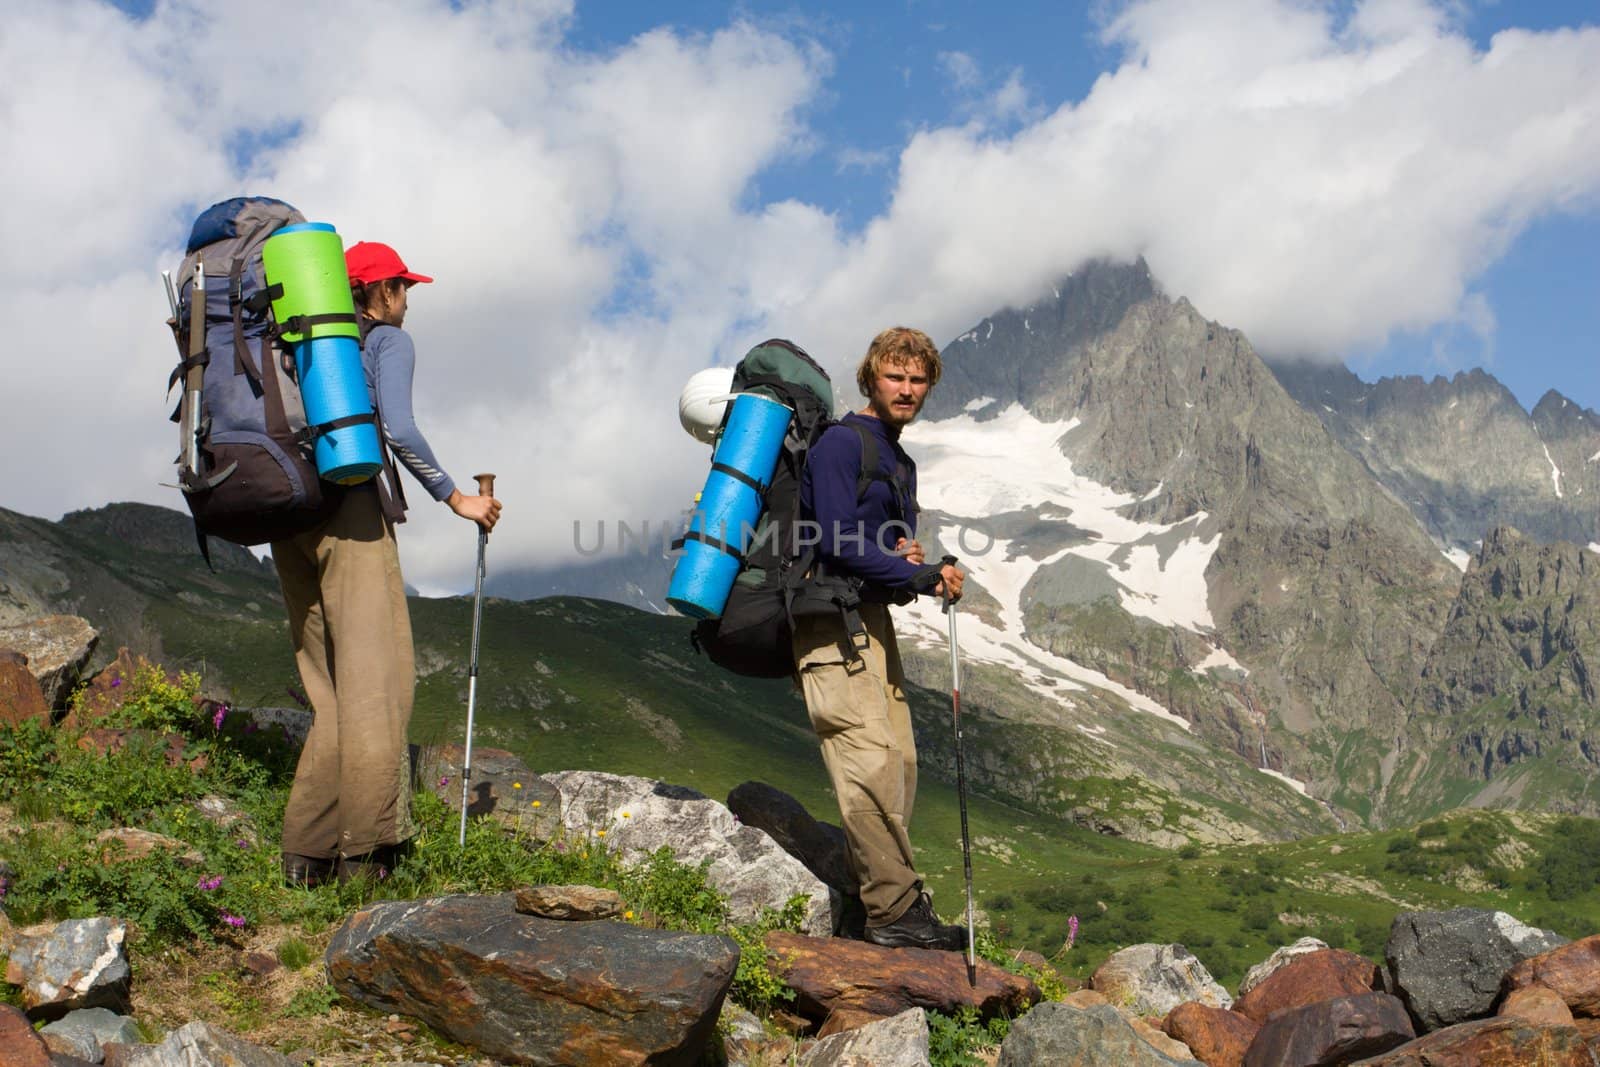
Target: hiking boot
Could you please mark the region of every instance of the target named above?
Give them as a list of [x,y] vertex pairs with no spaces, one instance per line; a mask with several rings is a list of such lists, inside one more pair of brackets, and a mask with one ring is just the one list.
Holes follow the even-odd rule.
[[340,858],[337,867],[338,880],[341,884],[360,879],[382,881],[392,873],[402,853],[402,844],[392,844],[378,847],[369,853],[357,856]]
[[333,859],[313,857],[290,853],[282,853],[282,866],[285,883],[290,886],[309,888],[315,887],[329,880],[335,874],[335,863]]
[[866,942],[880,946],[894,948],[905,947],[964,952],[968,944],[964,927],[939,923],[926,892],[920,894],[910,907],[896,921],[880,926],[866,926],[864,932]]

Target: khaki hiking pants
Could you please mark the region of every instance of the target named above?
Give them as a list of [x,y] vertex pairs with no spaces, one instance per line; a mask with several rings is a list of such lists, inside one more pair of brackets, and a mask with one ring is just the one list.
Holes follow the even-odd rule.
[[356,857],[410,837],[408,729],[413,707],[415,677],[411,628],[393,528],[382,516],[377,491],[365,488],[348,491],[335,514],[320,527],[271,546],[287,610],[298,669],[315,716],[300,757],[285,813],[282,851],[317,858]]
[[917,784],[917,759],[896,640],[886,604],[863,604],[859,611],[870,642],[857,659],[849,648],[843,621],[836,617],[796,619],[793,646],[797,670],[812,724],[839,803],[851,867],[857,877],[868,925],[881,926],[897,920],[916,899],[922,883],[914,868],[908,830]]

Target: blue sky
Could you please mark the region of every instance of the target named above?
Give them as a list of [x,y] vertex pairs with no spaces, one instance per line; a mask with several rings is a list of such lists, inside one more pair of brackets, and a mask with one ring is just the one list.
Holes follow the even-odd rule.
[[[883,212],[893,189],[893,161],[911,134],[921,128],[962,121],[966,96],[953,90],[939,54],[959,51],[973,58],[985,85],[995,89],[1016,71],[1039,110],[1082,99],[1100,75],[1120,63],[1120,50],[1098,36],[1112,4],[1034,2],[988,3],[915,0],[876,4],[821,2],[800,6],[778,0],[732,3],[715,0],[680,0],[670,4],[630,2],[578,5],[570,41],[580,47],[607,50],[662,25],[707,34],[737,18],[812,35],[830,51],[830,68],[823,91],[807,111],[808,121],[827,134],[829,149],[786,162],[761,176],[750,195],[770,200],[793,197],[826,206],[856,228]],[[1589,408],[1600,409],[1600,210],[1592,202],[1588,213],[1563,213],[1539,219],[1475,280],[1472,288],[1485,296],[1498,326],[1487,339],[1456,323],[1393,332],[1386,343],[1353,345],[1343,352],[1346,363],[1365,379],[1402,374],[1434,375],[1482,365],[1504,383],[1529,410],[1551,388]],[[1496,33],[1513,28],[1540,31],[1600,24],[1600,4],[1592,0],[1508,0],[1464,3],[1453,9],[1454,25],[1485,50]],[[841,164],[840,149],[854,149],[872,164]]]
[[[172,268],[197,209],[240,192],[279,196],[353,240],[385,240],[438,282],[414,292],[407,326],[419,343],[417,416],[447,471],[498,470],[504,500],[537,493],[537,516],[496,533],[502,552],[526,563],[572,558],[569,517],[655,517],[678,513],[706,458],[677,425],[675,400],[686,378],[771,336],[793,337],[838,372],[883,325],[914,324],[946,343],[998,308],[1031,304],[1086,259],[1144,257],[1166,290],[1247,335],[1262,353],[1347,361],[1363,377],[1487,367],[1530,407],[1547,388],[1600,409],[1600,76],[1600,3],[1448,0],[1097,0],[1093,3],[579,2],[572,0],[345,0],[333,20],[321,0],[278,0],[276,24],[317,27],[285,48],[263,48],[257,8],[199,0],[0,0],[0,146],[10,202],[0,254],[0,317],[10,325],[5,368],[43,402],[17,406],[0,429],[0,450],[27,456],[49,441],[55,462],[0,469],[0,503],[41,517],[127,498],[176,506],[164,380],[173,360],[158,272]],[[441,509],[415,509],[402,544],[408,576],[423,589],[460,588],[459,521]],[[120,402],[94,410],[94,434],[82,432],[84,382]],[[192,55],[253,57],[250,62],[189,63]]]

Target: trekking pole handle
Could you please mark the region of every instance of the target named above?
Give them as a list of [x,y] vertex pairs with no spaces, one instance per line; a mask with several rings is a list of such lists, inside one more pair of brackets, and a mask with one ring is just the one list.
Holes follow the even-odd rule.
[[[943,588],[942,597],[942,610],[947,613],[954,602],[950,594],[948,587]],[[957,556],[946,554],[941,559],[941,567],[946,566],[955,566],[958,560]]]
[[479,495],[484,496],[493,497],[494,493],[494,484],[496,475],[489,473],[481,473],[473,476],[478,484]]

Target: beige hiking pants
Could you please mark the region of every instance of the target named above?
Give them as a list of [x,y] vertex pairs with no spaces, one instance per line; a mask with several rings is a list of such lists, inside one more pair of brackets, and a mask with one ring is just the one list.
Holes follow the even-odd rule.
[[377,491],[365,488],[348,491],[335,515],[317,529],[271,546],[287,610],[298,670],[314,711],[313,723],[300,757],[285,814],[282,851],[316,858],[355,857],[410,838],[408,730],[413,704],[415,677],[411,628],[393,529],[382,515]]
[[887,605],[864,604],[859,611],[870,642],[857,659],[851,651],[842,621],[837,618],[807,618],[796,620],[793,649],[804,698],[840,808],[850,863],[858,879],[869,926],[893,923],[915,900],[922,884],[915,870],[908,831],[917,784],[917,760],[908,704],[903,693],[903,672]]

